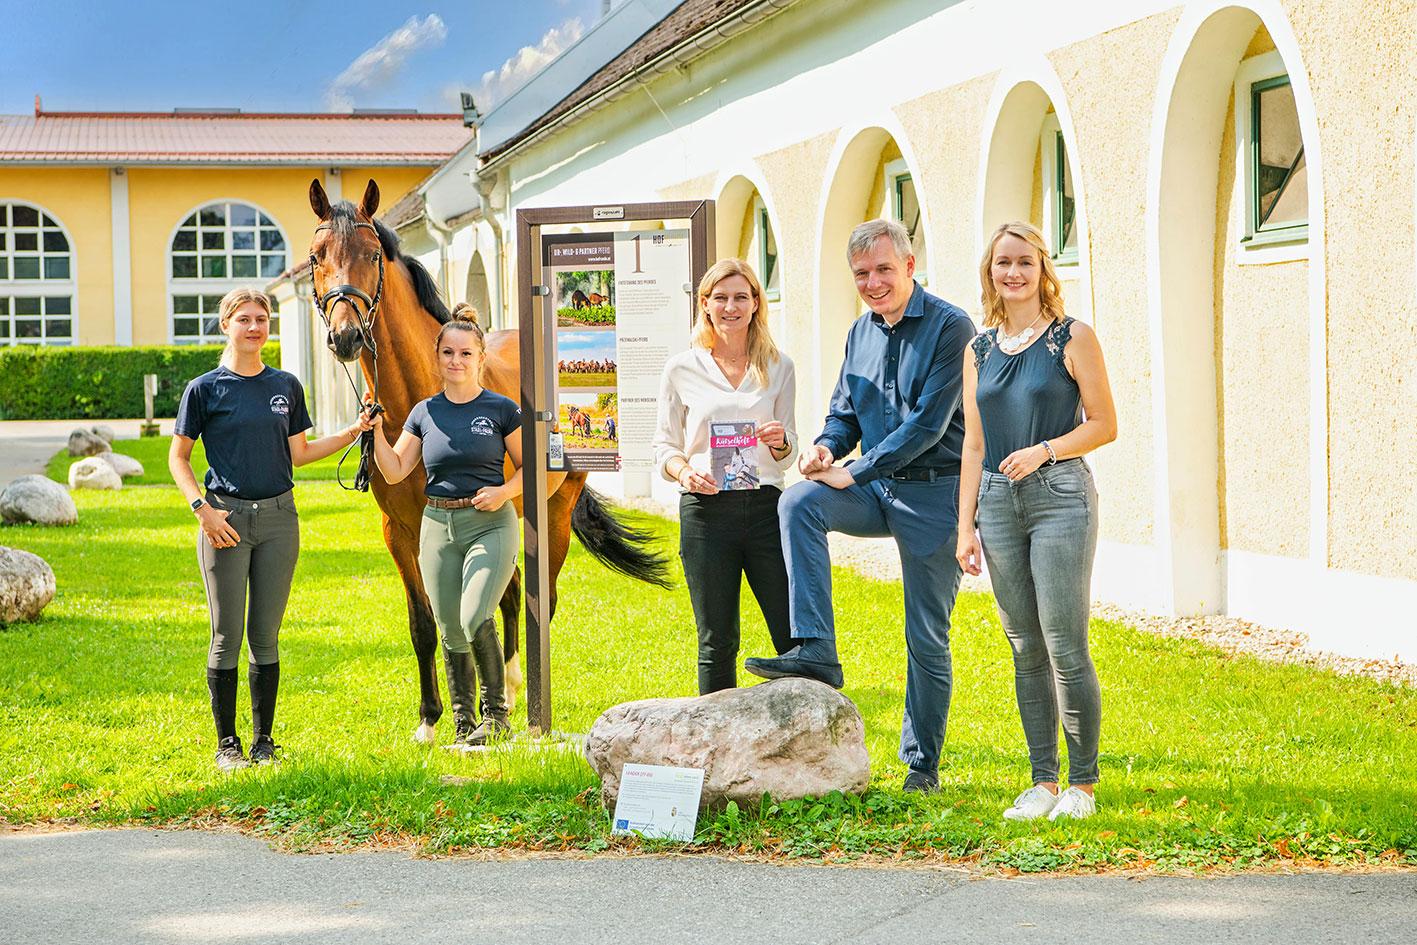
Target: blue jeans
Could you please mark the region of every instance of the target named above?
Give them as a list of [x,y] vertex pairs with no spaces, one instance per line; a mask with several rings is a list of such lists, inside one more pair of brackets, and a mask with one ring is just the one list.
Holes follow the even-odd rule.
[[778,510],[790,589],[790,617],[794,638],[836,638],[831,592],[831,565],[826,534],[833,531],[865,537],[894,537],[899,549],[903,575],[906,641],[908,656],[905,702],[899,756],[910,768],[933,773],[938,769],[951,695],[952,673],[949,640],[950,617],[961,575],[954,555],[959,477],[943,477],[932,483],[881,479],[839,490],[813,481],[798,482],[784,492]]
[[1060,718],[1069,753],[1069,784],[1097,783],[1100,727],[1100,688],[1088,646],[1091,576],[1098,532],[1097,495],[1089,468],[1080,458],[1045,466],[1016,483],[986,469],[981,480],[977,524],[1002,624],[1013,651],[1016,696],[1029,752],[1034,783],[1059,781],[1058,732]]

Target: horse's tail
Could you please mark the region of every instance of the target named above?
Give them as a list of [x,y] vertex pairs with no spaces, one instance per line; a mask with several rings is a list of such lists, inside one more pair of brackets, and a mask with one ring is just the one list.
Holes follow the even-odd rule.
[[571,526],[576,536],[592,555],[604,565],[627,576],[667,589],[672,586],[667,573],[668,561],[664,556],[646,549],[653,537],[647,532],[628,526],[616,519],[599,494],[587,487],[583,489],[572,511]]

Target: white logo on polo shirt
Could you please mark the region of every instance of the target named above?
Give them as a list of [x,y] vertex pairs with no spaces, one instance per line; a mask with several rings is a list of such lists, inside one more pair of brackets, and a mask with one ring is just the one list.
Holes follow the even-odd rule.
[[270,403],[270,408],[273,413],[283,415],[289,415],[289,402],[286,396],[278,394],[271,398]]
[[479,416],[471,422],[471,432],[476,435],[487,436],[496,436],[496,430],[490,418],[483,416]]

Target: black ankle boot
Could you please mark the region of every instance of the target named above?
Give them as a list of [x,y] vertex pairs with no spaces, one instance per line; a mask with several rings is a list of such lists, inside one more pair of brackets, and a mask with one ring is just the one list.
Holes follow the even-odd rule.
[[476,745],[486,744],[510,731],[505,690],[505,665],[502,648],[498,639],[495,620],[490,619],[480,625],[471,643],[477,665],[480,687],[480,705],[482,722],[469,738],[469,744]]
[[465,747],[476,726],[474,711],[476,682],[476,674],[472,652],[457,653],[443,650],[449,697],[449,707],[454,720],[455,736],[451,748]]

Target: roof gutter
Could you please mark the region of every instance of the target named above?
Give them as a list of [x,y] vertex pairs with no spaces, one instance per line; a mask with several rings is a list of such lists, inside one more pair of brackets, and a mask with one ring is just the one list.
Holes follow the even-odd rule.
[[637,68],[566,113],[543,125],[485,161],[478,170],[479,174],[498,169],[514,155],[562,128],[600,110],[673,69],[686,66],[739,34],[760,24],[803,0],[757,0],[685,39]]

